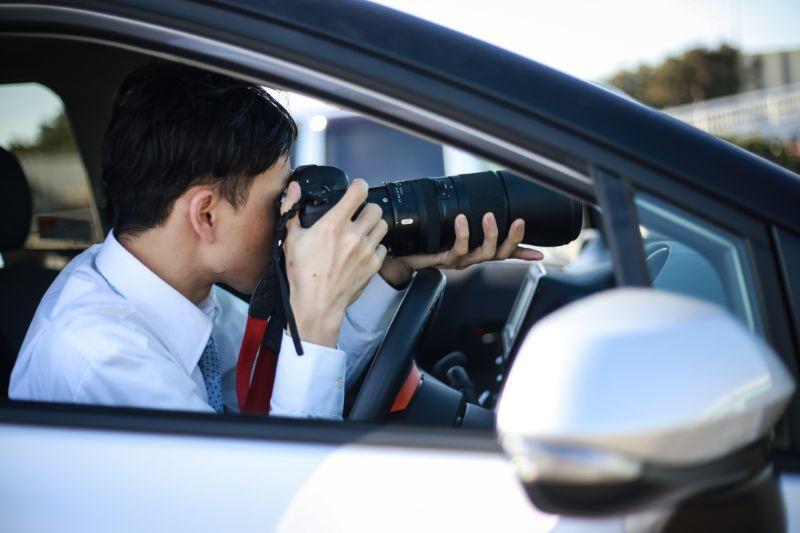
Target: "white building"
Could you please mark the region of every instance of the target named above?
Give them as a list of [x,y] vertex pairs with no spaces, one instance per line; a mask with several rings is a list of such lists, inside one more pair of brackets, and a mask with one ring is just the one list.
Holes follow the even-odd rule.
[[679,119],[718,136],[729,138],[751,138],[755,137],[778,138],[788,141],[800,140],[800,82],[792,84],[757,90],[666,109],[665,112]]

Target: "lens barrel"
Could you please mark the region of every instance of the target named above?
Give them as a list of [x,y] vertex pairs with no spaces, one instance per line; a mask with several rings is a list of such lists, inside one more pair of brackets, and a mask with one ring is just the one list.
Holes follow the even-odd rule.
[[[523,243],[542,246],[554,246],[568,243],[578,236],[582,223],[582,203],[506,171],[487,171],[476,173],[387,183],[369,189],[366,203],[374,203],[380,206],[389,229],[382,242],[391,256],[401,256],[419,253],[433,253],[449,249],[455,241],[454,222],[458,213],[465,213],[470,230],[469,249],[479,247],[483,240],[482,217],[489,211],[495,215],[498,228],[498,244],[507,237],[510,225],[517,217],[526,221]],[[313,191],[312,199],[300,213],[301,226],[309,227],[337,202],[345,192],[341,185],[346,182],[346,174],[334,167],[322,167],[304,166],[301,175],[296,177],[305,191]]]

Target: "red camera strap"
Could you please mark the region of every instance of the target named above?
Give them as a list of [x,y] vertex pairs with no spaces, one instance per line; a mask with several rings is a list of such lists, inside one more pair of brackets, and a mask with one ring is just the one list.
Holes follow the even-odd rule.
[[[278,357],[272,350],[262,345],[262,341],[269,319],[259,319],[249,316],[247,322],[237,364],[236,377],[236,392],[241,413],[262,414],[269,414],[270,408],[270,401],[275,381]],[[409,375],[397,395],[391,408],[392,413],[405,410],[421,385],[422,375],[417,365],[413,363]]]
[[247,324],[238,359],[236,374],[236,389],[239,408],[242,413],[249,413],[268,414],[270,401],[275,379],[278,357],[273,351],[261,344],[269,319],[259,319],[248,316]]

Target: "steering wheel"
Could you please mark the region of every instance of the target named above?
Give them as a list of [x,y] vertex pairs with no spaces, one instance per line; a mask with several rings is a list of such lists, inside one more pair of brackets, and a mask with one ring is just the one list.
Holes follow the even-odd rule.
[[423,333],[425,326],[439,301],[445,286],[445,278],[440,270],[429,268],[418,271],[412,280],[388,330],[374,356],[347,419],[368,422],[382,421],[389,413],[392,403],[407,377],[414,359],[415,349]]

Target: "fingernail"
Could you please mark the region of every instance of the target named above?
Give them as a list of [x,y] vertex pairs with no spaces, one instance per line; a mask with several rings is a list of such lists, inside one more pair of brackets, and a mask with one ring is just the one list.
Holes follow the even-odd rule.
[[524,232],[525,226],[525,221],[523,220],[519,220],[519,221],[517,224],[518,230],[522,232]]
[[496,220],[493,214],[494,213],[489,212],[486,216],[487,221],[490,228],[496,228],[497,225]]
[[462,214],[459,214],[456,218],[456,224],[462,229],[466,227],[467,219],[466,221],[466,216]]
[[298,193],[300,192],[300,188],[299,184],[295,181],[293,181],[289,184],[289,188],[288,192],[292,194]]

